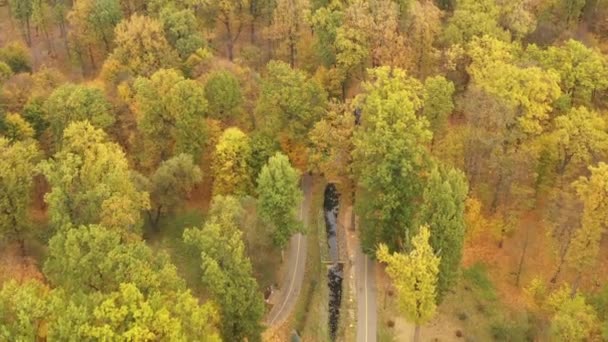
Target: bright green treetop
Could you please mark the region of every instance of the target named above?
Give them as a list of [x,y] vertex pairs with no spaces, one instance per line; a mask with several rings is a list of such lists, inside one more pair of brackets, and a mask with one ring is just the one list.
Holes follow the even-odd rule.
[[423,113],[430,123],[430,127],[434,134],[440,133],[446,128],[449,115],[451,114],[454,108],[453,95],[455,91],[455,88],[453,83],[442,76],[434,76],[426,79],[424,83],[425,92],[424,97],[424,102]]
[[49,123],[53,135],[57,141],[60,141],[63,134],[63,130],[73,121],[79,121],[88,120],[94,127],[103,129],[112,125],[115,121],[111,106],[101,90],[87,86],[71,84],[65,84],[55,89],[46,101],[45,106],[46,119]]
[[509,40],[509,35],[499,24],[500,9],[494,0],[458,0],[453,15],[448,21],[448,24],[443,33],[445,41],[451,44],[463,44],[467,43],[474,37],[480,37],[484,35],[488,35],[501,40]]
[[579,293],[572,294],[572,291],[569,286],[564,286],[552,293],[547,300],[547,304],[553,315],[551,320],[550,331],[552,340],[560,342],[565,342],[586,341],[597,323],[597,317],[592,307],[585,302],[585,298]]
[[302,229],[299,214],[299,205],[302,198],[302,194],[299,188],[299,174],[297,170],[292,167],[287,156],[278,153],[269,159],[267,164],[262,169],[257,180],[258,208],[258,213],[264,224],[272,227],[273,243],[280,249],[284,248],[292,234]]
[[14,280],[10,280],[2,285],[0,289],[0,340],[7,341],[34,341],[44,336],[43,326],[49,312],[47,303],[48,289],[40,282],[32,280],[22,283],[18,283]]

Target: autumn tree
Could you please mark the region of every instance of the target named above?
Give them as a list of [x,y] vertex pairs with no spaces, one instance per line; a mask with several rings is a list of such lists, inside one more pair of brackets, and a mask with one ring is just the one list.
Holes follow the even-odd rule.
[[232,72],[224,70],[214,72],[209,75],[205,84],[205,96],[209,105],[209,113],[211,117],[222,120],[234,118],[238,112],[244,101],[239,81]]
[[199,160],[205,142],[206,128],[204,120],[204,116],[207,111],[207,103],[203,88],[197,81],[185,79],[176,69],[161,69],[153,74],[150,78],[139,77],[134,81],[132,93],[127,96],[132,108],[136,115],[137,127],[142,138],[138,146],[143,153],[139,156],[140,162],[147,169],[155,169],[160,162],[180,153],[189,153],[195,161]]
[[225,130],[220,137],[215,149],[214,159],[212,165],[212,169],[214,176],[213,191],[214,195],[231,194],[238,196],[246,195],[250,189],[252,180],[250,168],[248,163],[251,157],[251,148],[249,138],[242,131],[235,127],[232,127]]
[[247,7],[248,1],[242,0],[231,1],[217,0],[212,0],[204,3],[204,8],[211,26],[218,20],[224,31],[221,37],[226,41],[227,56],[230,61],[232,61],[234,57],[234,45],[240,36],[246,23],[245,16],[248,9]]
[[148,212],[150,222],[156,227],[162,213],[170,212],[176,208],[202,178],[202,174],[200,168],[193,163],[193,159],[190,155],[184,154],[180,154],[161,163],[159,167],[151,176],[145,188],[150,194],[151,208]]
[[103,129],[112,125],[115,121],[111,106],[100,89],[90,87],[81,85],[69,84],[65,84],[55,89],[45,102],[44,105],[45,116],[56,142],[60,142],[64,130],[71,122],[87,120],[92,125],[97,128]]
[[6,63],[15,74],[22,72],[30,72],[32,68],[32,64],[30,52],[22,43],[18,42],[11,42],[3,46],[0,50],[0,61]]
[[414,1],[411,5],[410,11],[411,23],[408,28],[407,50],[410,54],[411,64],[416,74],[422,77],[429,75],[437,62],[439,57],[439,50],[435,47],[435,43],[441,32],[441,27],[442,13],[435,5],[432,1]]
[[309,150],[309,164],[312,170],[324,174],[326,178],[339,177],[348,179],[352,177],[352,158],[351,154],[353,147],[353,135],[355,128],[355,119],[354,110],[349,105],[331,102],[326,113],[322,119],[317,122],[309,134],[309,139],[311,143]]
[[362,244],[367,251],[382,241],[392,250],[398,250],[404,247],[406,235],[415,233],[415,229],[412,225],[416,209],[414,205],[423,191],[421,175],[427,166],[427,151],[424,145],[430,142],[432,134],[428,128],[428,121],[423,117],[419,117],[415,114],[423,105],[423,85],[415,79],[409,78],[404,70],[381,67],[369,71],[371,81],[364,83],[365,92],[358,100],[362,113],[361,127],[354,132],[353,166],[357,181],[363,190],[358,213],[366,224],[362,224]]
[[597,319],[596,314],[591,306],[586,303],[584,296],[579,293],[573,293],[571,289],[566,285],[550,294],[547,300],[547,305],[552,315],[549,331],[553,340],[561,342],[572,341],[585,341],[591,334],[597,323]]
[[155,19],[136,14],[127,19],[120,22],[115,29],[115,48],[106,62],[108,66],[113,62],[118,64],[123,67],[134,76],[141,76],[148,77],[160,68],[169,68],[175,65],[178,60],[177,54],[167,41],[162,23]]
[[217,315],[213,303],[199,304],[199,300],[190,293],[167,254],[155,252],[141,240],[125,241],[119,232],[96,225],[91,225],[58,232],[49,243],[49,256],[45,262],[44,271],[47,278],[58,289],[51,298],[48,331],[50,339],[65,340],[76,336],[80,339],[98,339],[119,340],[131,338],[219,341],[216,329]]
[[292,68],[295,67],[297,52],[297,45],[303,30],[304,17],[306,9],[306,3],[301,0],[277,0],[272,17],[271,23],[267,29],[267,34],[268,38],[279,43],[279,49],[284,51],[284,55],[288,57],[289,63]]
[[566,106],[575,105],[590,105],[595,98],[603,91],[608,89],[608,59],[598,51],[587,47],[583,44],[575,40],[569,40],[561,46],[551,46],[545,50],[540,49],[534,45],[530,45],[526,51],[530,58],[537,61],[544,68],[554,71],[559,74],[560,80],[559,84],[565,97],[564,101]]
[[460,266],[465,234],[465,202],[468,191],[468,185],[464,174],[458,170],[451,168],[436,167],[431,170],[422,198],[422,203],[419,214],[421,223],[428,226],[431,232],[430,243],[436,254],[441,256],[437,285],[438,303],[444,296],[455,284]]
[[256,341],[260,340],[261,327],[260,322],[264,312],[264,304],[255,279],[252,275],[252,268],[250,260],[246,255],[241,231],[238,224],[242,209],[237,199],[230,196],[215,196],[212,201],[209,218],[202,229],[196,228],[185,229],[183,237],[185,242],[200,251],[203,275],[202,281],[214,300],[219,304],[222,319],[221,330],[223,339],[229,341],[240,341],[244,339],[251,341]]
[[312,26],[315,33],[315,40],[314,47],[323,64],[328,67],[336,63],[336,46],[337,30],[341,27],[344,15],[342,2],[336,1],[332,1],[326,6],[320,7],[312,12],[311,19]]
[[51,189],[44,197],[49,206],[50,222],[57,228],[65,228],[87,224],[96,224],[100,223],[109,228],[136,233],[141,225],[141,211],[149,208],[148,193],[137,191],[131,178],[127,159],[119,145],[108,141],[106,134],[85,121],[72,123],[64,131],[62,147],[51,159],[42,162],[39,167],[49,183]]
[[35,166],[40,156],[37,146],[32,141],[18,141],[11,143],[0,136],[0,213],[0,238],[7,238],[18,242],[22,253],[25,257],[25,239],[27,235],[33,228],[29,221],[29,206],[31,199],[33,184],[33,178],[36,172]]
[[262,169],[257,180],[258,208],[258,213],[263,223],[271,228],[274,243],[276,247],[283,249],[289,240],[292,234],[302,229],[298,209],[302,198],[302,194],[299,188],[299,175],[296,169],[292,167],[287,156],[278,153],[269,159],[268,163]]
[[414,342],[420,341],[420,325],[426,323],[434,316],[436,309],[436,292],[440,262],[441,258],[435,255],[429,241],[431,233],[427,227],[421,226],[417,235],[412,240],[413,249],[409,254],[397,253],[390,253],[388,247],[383,244],[379,245],[376,255],[379,261],[387,264],[386,270],[396,290],[397,301],[399,310],[405,315],[407,319],[415,324]]
[[72,38],[78,40],[78,44],[89,44],[93,46],[102,44],[106,53],[110,52],[114,35],[114,30],[116,26],[122,19],[122,12],[120,7],[119,0],[75,0],[71,10],[67,16],[68,21],[72,29],[70,31]]
[[5,128],[0,129],[4,134],[7,139],[11,142],[21,141],[33,138],[35,133],[33,128],[21,115],[14,113],[7,113],[2,124]]
[[35,280],[29,280],[23,283],[18,283],[14,280],[9,280],[3,284],[0,290],[0,339],[8,341],[34,341],[41,337],[44,337],[45,321],[49,312],[47,300],[49,290],[41,283]]
[[[327,95],[320,85],[313,79],[309,78],[303,71],[291,68],[283,62],[272,61],[267,64],[267,74],[262,82],[261,93],[255,110],[256,116],[259,120],[261,126],[265,132],[274,138],[279,140],[290,157],[290,153],[297,149],[297,145],[303,145],[308,133],[323,114],[327,103]],[[295,165],[299,167],[299,163],[294,161]]]
[[448,20],[448,24],[443,33],[443,39],[450,44],[464,44],[470,41],[474,37],[480,37],[485,35],[502,40],[508,40],[509,34],[500,27],[499,23],[500,9],[494,0],[462,0],[457,2],[453,15]]
[[24,39],[28,46],[32,45],[31,28],[31,24],[30,26],[33,11],[33,7],[34,0],[9,0],[10,14],[19,22],[21,31]]
[[574,292],[578,288],[581,276],[583,271],[593,266],[597,260],[599,254],[601,238],[608,224],[608,164],[601,162],[596,167],[590,166],[589,170],[591,174],[589,177],[582,177],[573,183],[583,208],[580,221],[580,226],[574,233],[571,244],[566,255],[566,263],[577,271],[577,276],[574,286]]

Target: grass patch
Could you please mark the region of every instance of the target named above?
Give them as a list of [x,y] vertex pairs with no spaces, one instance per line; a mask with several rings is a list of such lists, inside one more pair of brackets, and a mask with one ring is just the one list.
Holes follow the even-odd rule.
[[300,334],[304,340],[317,341],[329,341],[328,324],[328,316],[327,309],[328,291],[326,269],[322,264],[321,253],[322,249],[321,246],[326,246],[325,229],[323,216],[322,212],[323,190],[325,186],[325,181],[315,181],[313,184],[312,197],[309,215],[310,221],[306,231],[307,243],[307,255],[306,268],[301,291],[295,309],[295,320],[294,327]]

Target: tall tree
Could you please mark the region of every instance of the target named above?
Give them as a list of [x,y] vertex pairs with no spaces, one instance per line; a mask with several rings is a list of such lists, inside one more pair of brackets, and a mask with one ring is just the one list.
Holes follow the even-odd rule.
[[179,59],[176,52],[169,44],[165,36],[162,23],[158,20],[137,14],[136,14],[127,19],[123,20],[116,26],[115,33],[115,42],[116,46],[111,55],[106,63],[113,61],[126,68],[126,70],[135,76],[144,76],[148,77],[160,68],[169,68],[175,65]]
[[190,155],[184,154],[181,154],[161,163],[159,167],[150,178],[146,188],[150,194],[152,207],[148,212],[151,223],[156,227],[162,213],[172,212],[202,178],[202,173],[199,167],[193,163],[193,159]]
[[261,330],[260,321],[264,311],[264,304],[255,279],[252,275],[252,268],[250,260],[246,255],[241,232],[238,225],[242,209],[236,198],[228,196],[215,196],[212,202],[209,219],[203,228],[190,228],[185,230],[183,237],[185,242],[195,247],[201,254],[203,275],[202,280],[214,300],[219,304],[222,318],[221,327],[223,339],[227,341],[259,341]]
[[583,271],[588,269],[594,265],[599,254],[601,238],[608,225],[608,164],[601,162],[595,167],[589,166],[590,177],[582,177],[573,184],[583,207],[580,223],[580,227],[574,233],[566,258],[568,265],[577,271],[577,277],[574,284],[574,292],[578,288]]
[[149,208],[148,193],[137,191],[131,179],[128,162],[124,153],[118,145],[107,141],[106,134],[85,121],[70,124],[64,132],[62,147],[51,159],[42,162],[39,166],[50,185],[51,189],[45,196],[45,200],[49,205],[50,220],[56,228],[64,228],[86,224],[95,224],[100,223],[107,227],[127,232],[137,232],[142,222],[141,211]]
[[10,0],[9,3],[10,9],[10,13],[13,17],[19,21],[20,25],[20,29],[23,35],[25,41],[29,47],[32,43],[31,33],[31,29],[30,25],[32,17],[33,11],[33,7],[34,0]]
[[406,317],[410,321],[416,325],[415,329],[414,342],[420,341],[420,325],[425,323],[432,318],[436,310],[436,291],[440,260],[434,253],[432,248],[429,244],[430,232],[427,227],[421,226],[417,235],[412,240],[413,249],[409,254],[395,253],[390,253],[388,247],[383,244],[379,245],[376,255],[379,261],[387,264],[386,270],[393,283],[397,293],[398,308]]
[[291,67],[295,67],[297,54],[297,45],[302,34],[304,19],[306,2],[299,0],[277,0],[275,8],[272,17],[271,23],[267,30],[267,36],[272,40],[279,43],[279,48],[284,51],[283,54],[287,56]]
[[248,163],[251,157],[251,148],[249,138],[238,128],[233,127],[225,130],[220,137],[216,146],[214,158],[212,165],[214,177],[213,191],[214,195],[233,194],[237,196],[245,195],[250,191],[251,185],[251,171]]
[[248,8],[247,7],[248,1],[244,0],[225,1],[223,0],[212,0],[205,2],[205,10],[211,24],[215,24],[216,20],[223,26],[224,33],[222,38],[226,41],[227,55],[228,59],[232,61],[234,57],[234,45],[240,36],[246,23],[245,19]]
[[81,85],[69,84],[65,84],[55,89],[44,103],[45,116],[56,142],[60,142],[64,130],[71,122],[87,120],[96,128],[104,129],[112,125],[115,121],[111,106],[100,89],[90,87]]
[[33,178],[36,172],[35,166],[40,156],[37,146],[32,141],[18,141],[11,144],[8,140],[0,137],[0,214],[0,237],[17,241],[20,246],[22,254],[25,255],[25,238],[32,228],[29,221],[28,209],[30,204],[33,184]]
[[441,256],[437,284],[437,301],[440,302],[448,291],[453,287],[457,280],[465,237],[465,202],[468,191],[468,185],[464,174],[457,169],[436,167],[431,170],[423,196],[423,201],[419,214],[421,223],[428,226],[430,230],[430,243],[436,254]]
[[453,83],[442,76],[434,76],[426,79],[424,83],[425,92],[424,97],[423,115],[427,118],[430,124],[430,127],[435,136],[439,134],[443,133],[448,123],[448,118],[454,108],[454,103],[452,98],[455,91],[455,88]]
[[68,21],[72,29],[70,32],[72,39],[80,40],[79,44],[89,44],[96,46],[102,44],[106,53],[110,52],[114,35],[114,30],[116,26],[122,19],[122,12],[120,7],[119,0],[75,0],[71,10],[67,16]]
[[138,77],[134,83],[132,96],[128,99],[136,116],[138,130],[143,138],[138,144],[143,154],[139,156],[141,164],[146,168],[152,170],[156,168],[160,162],[180,153],[188,153],[198,162],[205,142],[206,128],[204,116],[207,111],[207,103],[203,88],[197,81],[185,79],[176,69],[161,69],[153,74],[150,78]]
[[439,50],[435,47],[435,43],[441,32],[441,27],[442,13],[435,5],[432,1],[413,1],[410,11],[411,23],[407,29],[408,33],[407,49],[411,56],[411,63],[417,75],[424,77],[430,74],[438,59],[439,55]]
[[415,114],[422,106],[423,87],[417,79],[409,78],[404,70],[381,67],[369,70],[371,81],[364,84],[365,92],[357,101],[361,109],[362,120],[361,127],[355,131],[354,138],[353,165],[356,177],[364,192],[363,200],[358,202],[360,216],[365,222],[361,237],[364,248],[369,251],[380,242],[386,243],[391,250],[397,250],[405,247],[405,238],[408,233],[413,234],[416,228],[412,226],[415,211],[414,204],[422,193],[422,172],[427,166],[427,151],[424,145],[431,141],[432,134],[428,128],[428,121],[423,117],[419,117]]
[[287,156],[278,153],[269,159],[267,164],[262,169],[257,179],[258,211],[260,217],[263,223],[272,228],[273,241],[276,247],[283,249],[289,240],[292,234],[302,229],[300,221],[298,217],[298,208],[302,199],[302,194],[299,188],[299,175],[296,169],[292,167]]

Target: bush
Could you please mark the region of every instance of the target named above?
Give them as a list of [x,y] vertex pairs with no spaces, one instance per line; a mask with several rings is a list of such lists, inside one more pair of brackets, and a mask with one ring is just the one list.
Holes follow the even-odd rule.
[[468,282],[476,293],[480,298],[485,300],[492,301],[496,300],[496,295],[494,287],[491,281],[488,276],[486,266],[481,263],[477,263],[472,266],[468,268],[463,271],[463,276],[466,282]]
[[13,42],[8,44],[4,47],[0,49],[0,61],[6,63],[14,73],[27,72],[31,72],[31,61],[28,49],[21,43],[17,42]]

